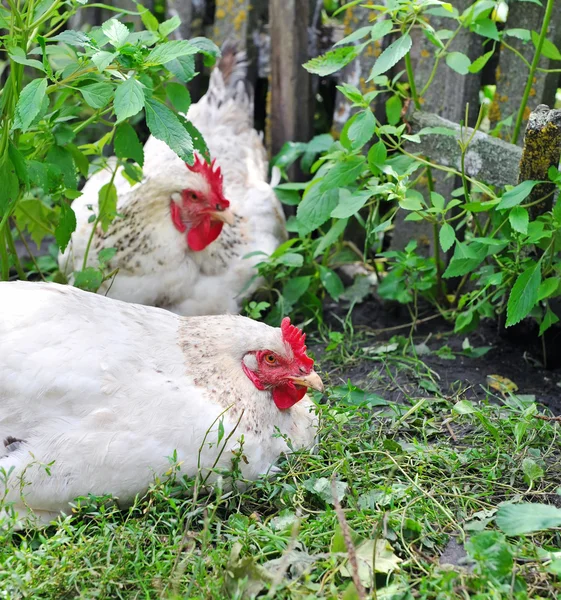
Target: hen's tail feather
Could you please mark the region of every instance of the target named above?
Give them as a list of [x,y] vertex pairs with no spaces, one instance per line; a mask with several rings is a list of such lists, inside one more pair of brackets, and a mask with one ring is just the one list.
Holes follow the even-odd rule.
[[214,105],[218,108],[230,98],[247,110],[248,114],[253,114],[253,92],[252,87],[248,80],[248,61],[246,52],[239,49],[237,41],[227,40],[223,45],[221,51],[221,57],[212,72],[206,97],[209,104]]

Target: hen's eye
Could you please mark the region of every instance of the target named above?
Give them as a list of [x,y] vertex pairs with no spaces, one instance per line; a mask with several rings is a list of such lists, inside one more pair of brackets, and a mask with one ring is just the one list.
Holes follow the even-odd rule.
[[275,356],[273,354],[269,354],[265,356],[265,362],[270,365],[272,365],[276,364],[277,360]]
[[220,204],[216,204],[215,208],[216,208],[217,211],[221,211],[223,210]]
[[197,201],[198,199],[198,197],[196,193],[192,192],[191,192],[190,196],[193,201]]

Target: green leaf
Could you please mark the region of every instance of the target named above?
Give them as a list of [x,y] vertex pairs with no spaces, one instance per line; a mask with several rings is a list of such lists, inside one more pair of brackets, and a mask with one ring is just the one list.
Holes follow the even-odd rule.
[[497,210],[502,210],[513,207],[518,205],[530,194],[533,189],[539,182],[532,180],[526,180],[516,186],[510,190],[504,193],[499,204],[497,206]]
[[79,88],[79,90],[87,103],[87,104],[93,108],[98,109],[104,108],[110,101],[114,93],[113,86],[107,83],[95,83]]
[[496,41],[500,41],[500,38],[496,23],[489,18],[485,18],[477,21],[473,26],[473,31],[479,35]]
[[465,546],[468,554],[474,559],[484,566],[485,572],[496,578],[505,578],[510,576],[512,572],[513,562],[513,557],[509,545],[502,534],[496,531],[484,531],[470,537]]
[[538,301],[541,301],[552,296],[552,295],[556,293],[559,287],[560,280],[556,277],[551,277],[544,280],[540,285],[538,291]]
[[179,117],[180,121],[190,136],[193,144],[194,150],[196,151],[208,161],[206,162],[210,162],[210,152],[202,135],[198,129],[189,121],[180,116]]
[[84,32],[71,30],[66,30],[57,35],[53,37],[48,38],[48,42],[56,41],[65,43],[72,46],[83,47],[89,47],[93,46],[92,41],[88,35]]
[[541,281],[541,267],[540,263],[535,263],[526,269],[523,273],[519,275],[511,291],[507,306],[507,314],[506,327],[515,325],[527,316],[538,301],[538,291]]
[[296,304],[303,294],[308,290],[311,280],[310,276],[293,277],[287,281],[283,288],[282,293],[283,298],[292,305]]
[[56,212],[36,198],[31,199],[20,199],[16,205],[14,213],[17,221],[20,228],[26,228],[38,249],[45,235],[52,235],[53,229],[56,222]]
[[101,27],[103,32],[111,44],[116,48],[123,46],[129,35],[129,31],[127,27],[116,19],[110,19],[101,25]]
[[25,132],[40,112],[43,100],[46,95],[47,85],[47,78],[42,78],[31,81],[22,91],[19,97],[16,108],[16,112],[19,119],[20,128]]
[[556,506],[537,503],[504,504],[498,508],[495,521],[499,529],[509,536],[515,536],[549,529],[549,528],[561,526],[561,509],[554,507]]
[[101,268],[106,268],[110,260],[116,255],[117,249],[115,248],[104,248],[98,252],[98,261]]
[[446,252],[451,248],[456,240],[455,230],[450,224],[444,223],[440,228],[439,235],[439,239],[442,250]]
[[316,258],[324,253],[325,250],[335,243],[343,233],[346,227],[348,220],[346,219],[342,219],[336,221],[331,228],[325,235],[320,238],[319,243],[314,251],[313,257]]
[[5,215],[6,210],[16,202],[19,194],[19,182],[14,165],[8,157],[4,157],[4,161],[0,159],[0,180],[2,183],[0,186],[0,218]]
[[328,268],[318,264],[320,273],[320,278],[323,285],[333,300],[337,301],[341,295],[345,291],[344,286],[341,280],[337,274],[332,270]]
[[181,25],[181,19],[177,16],[175,16],[163,22],[157,27],[158,31],[163,38],[167,37]]
[[364,168],[365,160],[364,156],[349,156],[346,159],[336,163],[325,175],[321,184],[321,191],[325,191],[328,189],[344,187],[351,184],[355,183],[360,174]]
[[517,206],[512,209],[509,214],[509,220],[512,228],[516,231],[523,234],[527,234],[528,231],[529,217],[528,211],[524,207]]
[[531,457],[526,457],[522,462],[522,470],[524,474],[524,479],[527,484],[530,485],[535,481],[539,481],[543,478],[544,472],[543,468],[538,464]]
[[145,107],[147,125],[154,137],[163,141],[183,160],[191,165],[193,162],[193,141],[183,124],[175,114],[162,103],[151,98],[148,98]]
[[167,84],[166,89],[166,95],[174,107],[178,112],[187,113],[188,110],[191,104],[191,97],[189,92],[185,86],[181,84],[172,82]]
[[137,114],[145,105],[145,98],[142,85],[135,78],[131,77],[118,86],[115,93],[114,106],[117,122],[121,121]]
[[[157,31],[160,25],[157,18],[146,8],[140,4],[136,4],[137,10],[140,14],[142,22],[148,31]],[[177,16],[175,18],[179,20]]]
[[345,46],[330,51],[320,56],[313,58],[302,65],[308,72],[319,75],[324,77],[332,74],[341,69],[348,64],[358,56],[360,52],[360,46]]
[[539,336],[541,336],[553,325],[559,321],[559,317],[553,312],[549,306],[548,306],[540,327],[539,332]]
[[76,168],[72,154],[67,148],[59,146],[52,146],[49,150],[46,157],[48,163],[56,167],[61,174],[64,185],[67,187],[75,189],[77,186]]
[[368,81],[369,81],[391,69],[400,60],[408,53],[412,46],[412,40],[409,34],[405,34],[405,35],[396,40],[385,49],[376,61],[371,71]]
[[374,167],[377,168],[383,166],[386,161],[387,157],[387,150],[384,143],[381,140],[371,147],[368,153],[368,162],[371,169]]
[[352,192],[347,189],[343,188],[339,190],[339,203],[335,209],[331,212],[331,217],[343,219],[348,218],[356,214],[365,204],[373,194],[371,190],[364,190]]
[[195,70],[195,60],[193,55],[188,55],[173,60],[165,64],[165,68],[173,74],[178,79],[183,83],[187,83],[193,79],[196,73]]
[[55,229],[55,238],[61,253],[63,254],[71,238],[72,233],[76,230],[76,217],[72,208],[65,202],[61,202],[60,209],[59,221]]
[[103,72],[113,61],[118,55],[118,53],[113,53],[105,51],[97,51],[92,57],[92,61],[96,66],[99,72]]
[[10,47],[8,54],[11,59],[16,63],[32,67],[40,70],[45,72],[44,65],[40,61],[33,59],[28,59],[23,49],[18,47]]
[[482,70],[494,53],[494,50],[492,50],[474,60],[468,68],[469,73],[477,73]]
[[103,275],[101,271],[92,267],[89,267],[84,270],[74,272],[74,286],[83,290],[96,293],[103,282]]
[[196,54],[199,50],[187,40],[177,40],[160,44],[153,49],[148,55],[145,60],[145,65],[154,65],[165,64],[175,59],[186,56]]
[[117,214],[117,203],[118,197],[116,188],[114,184],[110,182],[102,186],[98,194],[98,202],[100,222],[102,228],[104,232],[107,232],[109,226],[115,218]]
[[[15,146],[10,139],[8,147],[8,151],[9,159],[14,167],[16,176],[25,186],[29,186],[29,177],[27,167],[27,161],[16,146]],[[7,180],[0,176],[0,182],[1,180],[4,186]]]
[[[354,31],[350,34],[346,36],[334,44],[334,47],[352,43],[360,40],[365,37],[371,32],[372,28],[371,26],[366,26],[358,29]],[[391,21],[382,21],[385,23],[389,23],[390,26],[389,29],[391,32],[392,25]]]
[[386,103],[385,109],[388,123],[392,125],[396,125],[401,119],[402,103],[400,97],[395,95],[390,97]]
[[446,55],[446,62],[449,67],[461,75],[465,75],[469,73],[469,69],[472,63],[470,59],[464,54],[460,52],[451,52]]
[[[543,41],[543,45],[541,51],[541,55],[547,58],[552,60],[561,61],[561,54],[559,50],[554,43],[549,40],[546,37]],[[535,48],[537,49],[539,41],[540,35],[535,31],[531,31],[531,38]]]
[[376,121],[375,117],[370,109],[366,109],[357,113],[350,118],[345,125],[341,133],[341,142],[343,146],[350,150],[357,150],[363,147],[372,137],[375,131]]
[[190,40],[191,45],[195,47],[198,52],[202,53],[205,57],[204,63],[206,67],[210,67],[214,65],[215,61],[221,54],[220,50],[216,44],[208,38],[202,37],[195,37]]
[[300,235],[305,235],[313,231],[319,227],[329,219],[332,211],[337,206],[339,198],[339,191],[335,188],[331,188],[324,191],[321,189],[322,179],[314,180],[305,192],[302,201],[299,205],[297,211],[297,219]]
[[511,29],[507,29],[504,31],[504,35],[517,38],[523,41],[530,41],[531,37],[530,31],[526,29],[515,28]]
[[132,159],[142,167],[144,163],[144,150],[133,127],[127,123],[121,123],[117,128],[114,141],[114,148],[116,156],[122,160]]

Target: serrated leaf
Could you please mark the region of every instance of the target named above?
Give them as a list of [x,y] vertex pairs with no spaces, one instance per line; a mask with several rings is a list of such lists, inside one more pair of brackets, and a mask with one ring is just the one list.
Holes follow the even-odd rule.
[[318,179],[312,183],[312,185],[306,189],[302,200],[297,209],[297,219],[299,231],[301,235],[305,235],[313,231],[325,223],[330,217],[331,213],[338,203],[339,197],[339,189],[333,188],[322,191],[321,186],[322,180]]
[[[313,477],[303,482],[303,487],[310,492],[321,499],[327,504],[334,505],[332,486],[330,480],[324,477],[318,478]],[[335,481],[335,490],[337,498],[340,503],[345,496],[348,485],[345,481]]]
[[76,230],[76,217],[74,211],[66,202],[61,202],[59,220],[55,230],[55,238],[60,251],[63,254],[71,238],[72,233]]
[[145,7],[140,4],[136,4],[137,11],[139,11],[142,22],[148,31],[157,31],[160,25],[158,19]]
[[561,526],[561,510],[552,505],[541,504],[537,503],[504,504],[498,508],[495,521],[497,525],[506,535],[511,536],[521,535],[549,529],[549,528]]
[[384,74],[396,64],[408,53],[412,46],[412,40],[409,34],[405,34],[405,35],[396,40],[385,49],[375,62],[368,79],[369,81],[380,75]]
[[38,249],[45,236],[52,235],[57,216],[55,211],[37,199],[20,199],[15,206],[14,213],[17,221],[20,228],[26,228]]
[[332,74],[338,71],[348,64],[358,56],[360,52],[359,46],[346,46],[331,50],[324,54],[307,61],[303,66],[308,72],[319,75],[324,77]]
[[524,474],[524,479],[528,485],[543,478],[544,472],[543,468],[535,461],[531,457],[526,457],[522,462],[522,470]]
[[145,105],[145,97],[141,83],[131,77],[118,86],[115,93],[114,107],[118,123],[140,112]]
[[173,16],[172,18],[165,21],[161,23],[158,27],[158,31],[163,38],[167,37],[181,25],[181,19],[177,16]]
[[461,75],[465,75],[469,73],[469,69],[472,63],[470,59],[464,54],[460,52],[451,52],[446,55],[446,64],[453,70]]
[[59,146],[52,146],[49,150],[46,157],[47,161],[50,165],[55,166],[61,174],[64,185],[67,187],[75,189],[77,185],[76,166],[71,152],[67,148]]
[[116,255],[117,249],[115,248],[104,248],[98,252],[98,260],[100,267],[105,268],[111,259]]
[[539,332],[539,336],[541,336],[552,326],[559,321],[559,317],[553,312],[549,306],[548,306],[545,314],[540,326]]
[[187,130],[179,119],[172,111],[159,101],[150,98],[146,100],[145,108],[147,125],[154,137],[163,141],[184,161],[192,165],[193,159],[193,152],[194,148],[192,139]]
[[40,112],[43,101],[46,95],[47,85],[47,78],[42,78],[31,81],[22,91],[19,97],[16,107],[16,112],[18,116],[20,128],[25,132]]
[[32,67],[40,70],[45,72],[44,65],[39,61],[35,59],[28,59],[23,49],[18,47],[10,47],[8,53],[9,57],[16,63]]
[[560,280],[556,277],[551,277],[544,280],[540,285],[538,291],[538,301],[540,301],[550,297],[558,291]]
[[101,27],[104,34],[112,45],[116,48],[123,46],[129,35],[129,31],[127,27],[116,19],[110,19],[101,25]]
[[396,94],[388,99],[385,107],[387,120],[390,125],[396,125],[401,119],[402,103],[400,98]]
[[[557,61],[561,61],[561,53],[554,43],[549,40],[550,39],[544,38],[543,43],[541,51],[541,55],[549,59]],[[537,32],[532,30],[531,33],[531,38],[535,48],[537,49],[540,37],[540,36]]]
[[145,65],[154,65],[165,64],[175,59],[186,56],[196,54],[199,50],[187,40],[177,40],[160,44],[153,49],[145,59]]
[[366,203],[373,194],[371,190],[363,190],[351,192],[350,190],[343,188],[339,190],[339,202],[337,206],[331,213],[331,217],[334,218],[346,219],[356,214]]
[[2,182],[0,186],[0,218],[4,215],[7,209],[15,203],[19,193],[19,182],[14,165],[8,157],[4,157],[4,161],[0,159],[0,181]]
[[103,281],[103,275],[101,271],[92,267],[89,267],[82,271],[74,271],[74,286],[85,291],[97,292]]
[[347,225],[348,219],[342,219],[335,222],[331,228],[319,241],[319,243],[314,251],[314,258],[316,258],[324,253],[324,251],[336,242],[343,233]]
[[516,206],[510,211],[509,216],[509,221],[513,230],[523,234],[527,234],[528,230],[529,220],[529,216],[528,212],[524,207]]
[[482,70],[494,53],[494,50],[492,50],[474,60],[468,68],[469,73],[476,73]]
[[179,115],[179,119],[190,136],[193,144],[194,150],[196,151],[208,161],[206,162],[210,162],[210,152],[206,143],[202,135],[198,129],[189,121],[180,116]]
[[114,148],[116,156],[122,160],[132,159],[142,167],[144,163],[144,152],[142,144],[141,144],[135,131],[131,125],[127,123],[121,123],[117,128],[114,141]]
[[[334,44],[334,47],[352,43],[360,40],[365,37],[371,32],[372,28],[371,26],[366,26],[358,29],[354,31],[350,34],[346,36]],[[390,29],[391,31],[391,21],[389,21]]]
[[319,264],[320,278],[323,285],[333,300],[337,301],[341,295],[345,290],[343,283],[337,274],[332,270]]
[[345,125],[341,133],[341,144],[349,150],[357,150],[361,148],[371,139],[374,134],[376,123],[375,117],[370,109],[365,109],[357,113],[350,118]]
[[519,275],[510,293],[507,308],[507,314],[506,327],[515,325],[527,316],[538,301],[538,291],[541,281],[541,267],[540,263],[535,263]]
[[499,204],[497,206],[497,210],[502,210],[513,207],[518,205],[530,194],[533,189],[539,182],[532,180],[527,180],[522,182],[510,190],[504,193]]
[[98,194],[98,202],[100,223],[104,232],[106,232],[109,226],[116,216],[117,212],[117,191],[115,185],[111,182],[102,186]]
[[99,72],[103,72],[113,61],[118,55],[118,53],[113,53],[106,51],[97,51],[92,57],[92,61],[96,66]]
[[173,60],[165,64],[165,68],[173,74],[178,79],[182,82],[187,83],[192,80],[196,73],[195,70],[195,60],[193,55],[188,55]]
[[[9,159],[14,167],[15,173],[20,182],[26,186],[29,186],[29,177],[27,167],[27,161],[16,146],[15,146],[10,139],[8,147],[8,153]],[[7,180],[0,176],[0,180],[4,186]]]
[[210,67],[214,65],[216,59],[220,57],[221,53],[217,45],[211,40],[207,38],[203,37],[195,37],[190,40],[191,45],[193,45],[197,50],[199,52],[203,54],[205,58],[204,62],[205,66]]
[[517,38],[523,41],[529,41],[531,38],[530,30],[518,28],[514,28],[510,29],[506,29],[504,32],[504,35]]
[[55,36],[47,39],[50,41],[56,41],[65,43],[69,45],[74,46],[83,47],[92,46],[92,41],[88,35],[84,32],[71,30],[66,30]]
[[114,93],[113,86],[108,83],[95,83],[79,88],[79,90],[87,104],[93,108],[98,109],[104,108],[110,101]]
[[444,223],[440,228],[439,235],[439,239],[442,250],[446,252],[451,248],[456,240],[455,230],[450,224]]
[[166,95],[176,110],[182,113],[187,113],[188,110],[191,104],[191,97],[187,88],[181,84],[172,82],[167,84],[166,89]]
[[302,276],[300,277],[295,277],[288,280],[283,287],[282,294],[283,298],[290,304],[294,305],[308,289],[311,281],[311,276]]
[[346,159],[336,163],[325,175],[321,183],[321,192],[328,189],[344,187],[351,184],[355,183],[360,174],[364,168],[366,162],[364,156],[349,156]]

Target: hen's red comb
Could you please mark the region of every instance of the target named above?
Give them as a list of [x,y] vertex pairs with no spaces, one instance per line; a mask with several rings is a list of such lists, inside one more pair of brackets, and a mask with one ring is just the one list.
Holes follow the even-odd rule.
[[306,353],[305,339],[306,335],[298,328],[291,324],[289,316],[282,319],[281,328],[283,340],[291,346],[294,356],[298,359],[303,366],[311,369],[314,363],[314,362]]
[[223,195],[223,178],[220,167],[215,165],[217,159],[213,159],[210,165],[204,158],[202,159],[195,153],[193,166],[185,163],[188,169],[194,173],[198,173],[205,177],[222,206],[224,208],[228,208],[230,203]]

